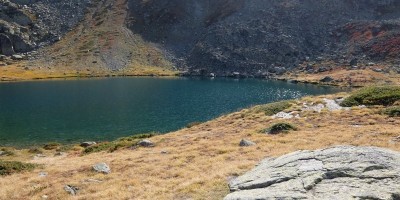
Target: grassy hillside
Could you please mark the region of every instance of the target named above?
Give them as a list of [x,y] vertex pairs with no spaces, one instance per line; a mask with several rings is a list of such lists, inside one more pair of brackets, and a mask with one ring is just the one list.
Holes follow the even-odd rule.
[[[86,153],[84,148],[77,146],[60,147],[43,149],[19,150],[7,149],[11,154],[1,157],[2,160],[20,161],[41,165],[33,170],[1,177],[0,186],[0,199],[39,199],[45,194],[51,199],[117,199],[222,199],[228,192],[227,181],[249,170],[263,158],[271,156],[278,156],[298,150],[308,149],[312,150],[336,145],[377,146],[400,151],[399,118],[385,114],[386,107],[379,105],[364,107],[357,106],[345,109],[332,107],[332,101],[350,96],[350,94],[342,93],[339,94],[304,98],[279,104],[261,105],[230,114],[205,123],[164,135],[160,135],[149,138],[156,146],[148,148],[142,147],[130,148],[137,140],[128,138],[117,140],[112,144],[120,144],[118,148],[113,147],[100,149],[100,152]],[[296,129],[268,135],[265,131],[277,124],[289,124]],[[106,162],[111,168],[111,173],[106,175],[94,172],[91,167],[98,162]],[[62,189],[66,185],[72,185],[80,189],[75,198]],[[252,141],[257,144],[249,147],[240,147],[239,143],[243,138]],[[294,117],[284,119],[270,115],[281,111],[290,114]],[[47,176],[39,176],[39,172],[47,172]],[[323,109],[318,110],[318,104],[325,105]],[[66,152],[66,154],[54,154],[58,151]],[[39,153],[45,156],[34,156]]]

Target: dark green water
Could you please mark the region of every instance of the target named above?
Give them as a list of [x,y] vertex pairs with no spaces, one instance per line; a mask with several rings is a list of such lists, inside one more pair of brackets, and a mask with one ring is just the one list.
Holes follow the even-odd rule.
[[109,78],[107,79],[97,79],[6,83],[0,83],[0,146],[23,146],[54,141],[65,143],[85,141],[110,140],[123,136],[154,131],[159,132],[166,132],[179,129],[191,122],[198,121],[206,121],[227,113],[251,106],[280,100],[297,98],[306,95],[324,94],[340,91],[337,88],[298,84],[291,84],[286,82],[249,79],[238,80],[228,79],[156,78]]

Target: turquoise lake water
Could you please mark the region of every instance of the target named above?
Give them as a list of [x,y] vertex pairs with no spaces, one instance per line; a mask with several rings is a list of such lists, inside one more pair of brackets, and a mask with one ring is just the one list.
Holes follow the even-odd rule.
[[215,79],[187,78],[106,78],[98,79],[40,81],[9,83],[0,83],[0,146],[23,146],[53,142],[69,143],[87,141],[104,141],[139,133],[153,132],[159,132],[163,133],[180,129],[191,122],[204,121],[257,104],[262,104],[280,100],[298,98],[303,96],[339,92],[339,88],[323,87],[314,85],[294,84],[278,81],[251,79],[243,79],[239,80],[220,78]]

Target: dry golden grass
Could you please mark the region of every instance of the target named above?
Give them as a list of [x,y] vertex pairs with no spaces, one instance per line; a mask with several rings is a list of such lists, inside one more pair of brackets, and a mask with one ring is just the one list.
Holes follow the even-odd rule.
[[28,80],[51,79],[58,79],[81,78],[101,77],[114,76],[174,76],[178,75],[176,71],[166,69],[154,66],[133,66],[121,71],[116,72],[112,72],[105,70],[100,69],[95,71],[90,71],[75,69],[69,69],[66,67],[55,67],[50,70],[48,69],[25,69],[26,66],[25,63],[16,64],[10,65],[4,67],[0,67],[0,81],[24,81]]
[[[358,70],[348,70],[341,68],[334,69],[336,70],[320,73],[314,74],[298,73],[294,73],[282,76],[283,79],[296,80],[300,82],[313,83],[334,85],[343,86],[364,87],[364,86],[375,85],[389,84],[393,85],[396,84],[400,84],[400,74],[393,72],[387,74],[376,72],[370,69]],[[338,81],[339,82],[321,83],[320,80],[327,76],[329,76]]]
[[[273,156],[278,156],[298,150],[310,149],[317,149],[337,145],[377,146],[400,151],[400,118],[392,118],[377,114],[381,107],[363,109],[355,108],[349,111],[321,112],[301,112],[301,119],[284,120],[296,125],[300,130],[278,135],[262,135],[258,131],[282,120],[269,117],[253,108],[230,114],[211,121],[175,132],[150,138],[157,145],[152,148],[138,148],[134,150],[124,149],[111,153],[103,152],[82,156],[76,151],[70,151],[67,156],[55,157],[50,151],[44,152],[49,156],[33,160],[28,156],[26,150],[18,152],[11,159],[43,164],[43,168],[21,174],[16,174],[0,178],[0,199],[40,199],[42,195],[48,195],[50,199],[220,199],[229,193],[227,183],[230,178],[241,174],[249,170],[263,158]],[[98,162],[107,162],[112,169],[112,173],[108,175],[98,174],[91,170],[91,166]],[[77,196],[73,197],[66,193],[62,187],[67,184],[75,185],[81,189]],[[238,145],[242,137],[257,142],[256,146],[243,148]],[[332,98],[334,95],[314,97],[315,103],[325,97]],[[47,177],[38,177],[40,171],[49,172]],[[100,183],[86,182],[87,179],[102,180]],[[305,101],[296,101],[299,106]],[[299,109],[293,105],[292,110]],[[168,154],[161,154],[165,150]]]

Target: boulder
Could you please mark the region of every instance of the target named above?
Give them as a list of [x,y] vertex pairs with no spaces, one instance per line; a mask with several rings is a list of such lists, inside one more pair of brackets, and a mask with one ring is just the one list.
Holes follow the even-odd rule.
[[154,143],[149,140],[140,140],[142,141],[138,142],[138,145],[144,147],[151,147],[155,146]]
[[253,146],[257,144],[253,142],[245,139],[242,139],[239,144],[239,146],[244,147]]
[[105,163],[98,163],[94,165],[93,168],[96,172],[107,174],[111,173],[111,170],[109,166]]
[[400,153],[395,151],[374,147],[338,146],[326,149],[311,151],[299,151],[277,158],[270,158],[263,161],[253,170],[231,181],[229,186],[232,193],[228,195],[223,199],[228,200],[279,199],[400,199]]
[[0,33],[0,54],[7,55],[5,56],[10,56],[14,54],[15,54],[12,42],[8,36],[4,34]]

